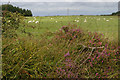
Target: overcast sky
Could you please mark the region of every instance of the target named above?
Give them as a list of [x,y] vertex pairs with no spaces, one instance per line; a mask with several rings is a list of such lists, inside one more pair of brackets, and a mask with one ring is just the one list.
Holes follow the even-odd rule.
[[23,8],[31,10],[34,16],[47,16],[62,15],[69,15],[67,14],[72,15],[97,15],[106,14],[110,14],[114,12],[118,11],[118,1],[120,0],[83,0],[85,1],[81,0],[43,0],[45,1],[41,0],[0,0],[0,2],[4,4],[5,3],[9,1],[10,1],[12,5],[17,6],[21,8]]

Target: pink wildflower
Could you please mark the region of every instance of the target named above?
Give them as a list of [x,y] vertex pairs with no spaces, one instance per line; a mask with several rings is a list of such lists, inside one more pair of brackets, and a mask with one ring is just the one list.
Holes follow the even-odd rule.
[[69,51],[67,51],[69,52],[65,54],[64,57],[69,56],[70,56]]
[[98,74],[99,73],[96,73],[96,77]]
[[98,42],[99,45],[102,45],[102,42]]
[[90,40],[89,42],[91,43],[93,41]]

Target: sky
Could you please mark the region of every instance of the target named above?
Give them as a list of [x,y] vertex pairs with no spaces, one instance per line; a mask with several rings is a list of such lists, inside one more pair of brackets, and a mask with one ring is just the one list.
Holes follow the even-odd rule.
[[6,4],[5,3],[10,1],[10,5],[11,4],[15,6],[19,6],[18,7],[31,10],[33,14],[33,16],[48,16],[63,15],[99,15],[110,14],[114,12],[117,12],[118,10],[118,1],[120,0],[83,0],[85,1],[81,0],[43,0],[45,1],[41,0],[0,0],[1,5],[2,4]]

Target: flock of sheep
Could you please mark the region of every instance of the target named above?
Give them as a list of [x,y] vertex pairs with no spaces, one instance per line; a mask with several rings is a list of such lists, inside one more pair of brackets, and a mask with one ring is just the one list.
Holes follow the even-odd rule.
[[34,23],[32,22],[39,23],[39,22],[38,20],[37,22],[35,16],[33,21],[28,21],[28,23]]
[[[34,16],[34,20],[30,21],[32,20],[28,21],[28,23],[39,23],[39,20],[38,22]],[[108,22],[109,21],[111,21],[105,18],[103,18],[104,20]],[[87,16],[84,20],[84,22],[87,22],[87,18],[88,18]],[[79,20],[74,20],[75,22],[79,22]],[[101,20],[101,18],[96,19],[99,20]],[[50,18],[51,20],[55,18]],[[57,23],[59,21],[54,21]],[[61,19],[63,18],[61,17],[60,17]],[[111,17],[110,19],[112,19]],[[90,17],[89,16],[89,18],[90,18]],[[94,18],[95,18],[95,17],[94,16]],[[79,19],[79,18],[78,17],[78,19]]]

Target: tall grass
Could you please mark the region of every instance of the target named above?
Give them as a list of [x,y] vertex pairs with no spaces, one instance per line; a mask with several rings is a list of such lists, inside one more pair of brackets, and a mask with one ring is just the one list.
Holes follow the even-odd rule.
[[103,34],[93,33],[89,32],[85,32],[81,29],[76,27],[73,25],[69,24],[68,26],[63,26],[59,31],[55,32],[54,37],[53,37],[49,39],[44,36],[48,35],[44,35],[43,39],[40,39],[32,38],[29,36],[24,38],[20,37],[16,39],[9,39],[3,38],[3,51],[2,55],[3,59],[3,76],[9,78],[18,78],[16,79],[25,78],[118,78],[118,70],[119,68],[117,64],[119,56],[118,49],[118,45],[114,43],[112,43],[106,39],[103,38]]

